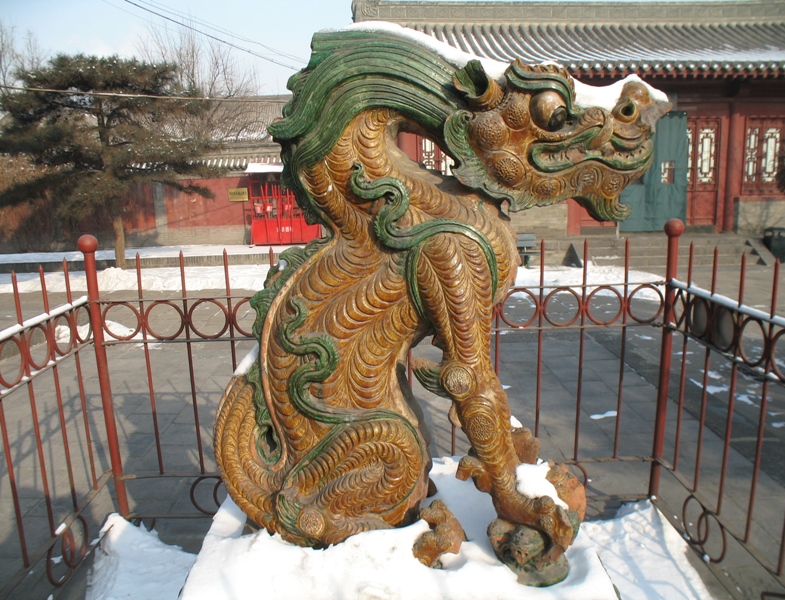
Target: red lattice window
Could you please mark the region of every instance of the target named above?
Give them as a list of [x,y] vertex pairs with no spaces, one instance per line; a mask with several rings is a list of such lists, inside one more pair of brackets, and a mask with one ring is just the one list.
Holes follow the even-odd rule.
[[701,118],[689,121],[687,133],[688,139],[688,189],[692,191],[716,189],[718,165],[720,121],[715,118]]
[[434,142],[426,138],[421,138],[418,150],[417,162],[421,163],[428,169],[437,171],[445,175],[452,175],[451,169],[454,162],[448,155],[444,154]]
[[750,118],[748,122],[745,138],[743,184],[743,193],[771,193],[777,191],[776,176],[779,158],[782,146],[782,140],[785,135],[785,119],[779,118]]

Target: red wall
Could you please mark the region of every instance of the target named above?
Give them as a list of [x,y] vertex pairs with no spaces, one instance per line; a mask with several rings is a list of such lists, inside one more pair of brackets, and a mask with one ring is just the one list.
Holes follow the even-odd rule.
[[169,186],[165,187],[165,199],[168,227],[175,227],[243,225],[248,212],[248,202],[229,202],[228,197],[229,188],[249,187],[249,179],[246,175],[216,179],[207,179],[185,180],[180,183],[184,185],[197,185],[209,189],[213,194],[214,198],[204,198],[195,193],[185,193]]
[[146,232],[155,230],[155,217],[152,190],[152,185],[145,183],[139,183],[134,185],[134,190],[131,197],[124,202],[123,207],[123,218],[126,231],[133,231]]

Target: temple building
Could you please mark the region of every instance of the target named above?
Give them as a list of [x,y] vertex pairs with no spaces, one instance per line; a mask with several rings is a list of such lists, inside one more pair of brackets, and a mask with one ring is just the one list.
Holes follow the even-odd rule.
[[[782,140],[785,135],[785,2],[779,0],[664,2],[460,2],[389,0],[355,0],[352,5],[354,22],[387,21],[417,30],[468,53],[507,62],[519,57],[527,62],[555,61],[566,67],[573,77],[591,85],[606,86],[632,73],[669,94],[674,109],[658,123],[655,163],[643,178],[626,189],[621,199],[633,207],[633,215],[621,225],[621,231],[657,231],[668,218],[681,217],[692,231],[761,233],[767,227],[785,227],[785,195],[776,188],[776,172],[785,150]],[[544,235],[580,234],[605,225],[595,221],[574,200],[562,205],[528,211],[513,222],[517,230],[533,229]],[[442,155],[430,140],[403,138],[399,142],[415,160],[448,173],[450,160]]]

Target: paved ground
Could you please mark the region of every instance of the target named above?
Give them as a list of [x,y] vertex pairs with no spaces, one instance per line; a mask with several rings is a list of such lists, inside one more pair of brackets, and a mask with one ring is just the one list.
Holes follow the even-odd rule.
[[[578,331],[545,332],[544,337],[541,417],[538,425],[544,459],[579,461],[588,475],[589,518],[609,517],[622,501],[647,495],[649,464],[631,459],[650,454],[656,390],[660,330],[638,326],[628,331],[624,343],[624,367],[620,370],[621,330],[592,330],[583,339],[585,363],[579,380],[578,359],[581,341]],[[156,417],[162,440],[161,455],[166,473],[191,472],[199,465],[193,403],[187,367],[190,358],[183,344],[150,347],[155,385]],[[110,364],[119,430],[126,441],[122,449],[126,473],[155,472],[159,466],[144,358],[145,350],[135,343],[110,348]],[[702,489],[715,490],[722,456],[727,400],[720,391],[711,393],[705,429],[698,428],[700,387],[696,384],[686,399],[681,428],[680,469],[690,479],[699,471]],[[36,541],[46,537],[45,510],[34,440],[27,436],[14,438],[14,432],[29,431],[30,405],[28,394],[16,394],[11,402],[4,400],[5,417],[12,446],[28,534]],[[766,430],[764,458],[750,537],[774,561],[783,521],[783,429],[769,425]],[[534,427],[537,348],[536,331],[502,335],[500,379],[506,386],[513,414],[529,427]],[[232,370],[230,348],[226,343],[195,343],[192,358],[196,372],[197,403],[205,472],[212,472],[211,429],[217,402]],[[749,474],[754,446],[758,407],[738,401],[731,444],[727,456],[730,475],[723,501],[723,513],[744,519],[750,487]],[[771,578],[757,568],[730,542],[722,570],[711,572],[699,560],[697,565],[717,598],[744,598],[757,596],[756,589],[782,590]],[[50,383],[36,383],[36,395],[45,448],[55,508],[68,509],[68,476],[62,458],[64,449],[53,398],[45,392]],[[191,478],[175,477],[129,483],[132,508],[148,513],[193,512],[189,497]],[[75,432],[68,445],[79,449],[88,430],[93,437],[93,446],[101,447],[103,424],[92,420],[100,403],[91,357],[85,354],[81,366],[86,374],[87,429],[79,406],[66,403],[67,430]],[[425,416],[434,440],[430,453],[436,456],[450,453],[450,427],[445,417],[449,403],[415,386],[415,394],[423,400]],[[168,520],[157,521],[162,539],[196,551],[210,520]],[[0,581],[18,565],[18,543],[13,526],[13,507],[6,501],[0,502]],[[770,305],[770,270],[751,266],[747,280],[746,303],[765,309]],[[662,501],[674,512],[667,517],[682,520],[683,491],[666,475],[660,494]],[[75,458],[73,477],[77,483],[90,480],[90,456],[82,450]],[[93,538],[112,499],[105,494],[94,503],[90,534]],[[728,269],[721,271],[717,291],[734,298],[739,278]],[[678,412],[675,402],[669,406],[666,456],[673,451]],[[687,377],[700,381],[704,364],[698,348],[690,349],[695,359],[688,366]],[[79,399],[78,384],[63,371],[60,375],[66,398]],[[754,400],[761,382],[740,378],[741,393]],[[711,383],[718,388],[732,373],[715,362],[708,367],[720,377]],[[213,488],[208,480],[195,491],[199,501],[208,505]],[[775,393],[770,400],[769,412],[785,412],[785,400]],[[0,323],[14,312],[5,295],[0,298]],[[71,584],[65,597],[79,597],[85,587],[83,578]],[[108,466],[107,456],[100,452],[93,457],[99,473]],[[34,299],[24,296],[26,318],[39,309]],[[0,495],[7,497],[7,473],[1,461]],[[697,436],[704,438],[704,455],[699,460],[694,451]],[[693,276],[698,284],[709,286],[704,268]],[[593,462],[614,455],[614,445],[623,462]],[[424,344],[416,353],[434,357],[436,350]],[[617,406],[620,371],[623,378],[622,404]],[[707,544],[707,554],[716,550],[716,533]],[[251,345],[243,341],[236,350],[240,357]],[[694,528],[696,516],[687,511],[685,521]],[[574,403],[580,385],[582,403],[579,411]],[[467,449],[459,432],[457,452]]]

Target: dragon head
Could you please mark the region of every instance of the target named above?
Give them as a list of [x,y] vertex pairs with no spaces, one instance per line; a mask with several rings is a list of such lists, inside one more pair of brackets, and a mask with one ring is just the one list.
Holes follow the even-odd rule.
[[576,84],[563,67],[556,65],[527,65],[517,60],[507,68],[503,84],[487,75],[479,61],[471,61],[455,73],[452,84],[464,97],[470,110],[457,110],[445,123],[445,142],[459,163],[452,171],[464,185],[481,189],[501,200],[508,200],[512,211],[551,204],[573,197],[599,220],[621,221],[629,214],[629,207],[619,203],[619,195],[627,184],[641,175],[651,162],[653,146],[652,135],[657,119],[671,109],[671,104],[656,98],[649,87],[638,79],[629,78],[621,83],[621,91],[613,107],[589,106],[576,100]]

